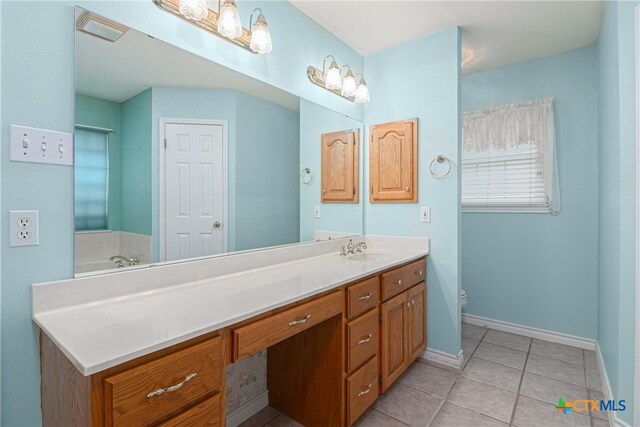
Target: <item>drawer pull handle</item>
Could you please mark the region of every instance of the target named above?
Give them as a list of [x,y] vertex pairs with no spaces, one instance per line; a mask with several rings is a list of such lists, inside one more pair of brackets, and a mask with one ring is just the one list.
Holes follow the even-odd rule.
[[306,315],[304,318],[299,320],[295,320],[289,323],[289,326],[295,326],[299,324],[303,324],[307,322],[311,317],[311,314]]
[[393,283],[400,285],[402,285],[402,280],[397,280],[393,281]]
[[372,292],[369,292],[368,294],[361,296],[357,299],[360,301],[362,301],[370,299],[372,295]]
[[409,307],[413,305],[415,305],[415,300],[410,300],[412,301],[406,303],[407,307]]
[[147,398],[151,398],[162,394],[168,392],[172,392],[177,390],[181,388],[187,383],[193,379],[197,376],[197,373],[193,373],[189,375],[183,380],[183,381],[175,385],[165,388],[161,388],[151,392],[147,394]]
[[366,337],[359,340],[358,342],[359,346],[360,344],[364,344],[370,342],[373,336],[373,333],[371,333],[366,336]]
[[367,394],[371,391],[372,385],[373,384],[369,384],[366,389],[363,390],[359,392],[357,396],[360,397]]
[[418,270],[414,273],[421,276],[423,273],[423,271],[422,270]]

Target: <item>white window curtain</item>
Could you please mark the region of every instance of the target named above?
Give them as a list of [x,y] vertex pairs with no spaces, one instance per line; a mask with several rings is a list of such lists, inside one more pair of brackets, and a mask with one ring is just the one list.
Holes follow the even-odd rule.
[[497,211],[548,212],[555,215],[559,213],[561,209],[555,145],[555,129],[552,97],[495,107],[487,110],[463,112],[462,190],[462,203],[464,211]]

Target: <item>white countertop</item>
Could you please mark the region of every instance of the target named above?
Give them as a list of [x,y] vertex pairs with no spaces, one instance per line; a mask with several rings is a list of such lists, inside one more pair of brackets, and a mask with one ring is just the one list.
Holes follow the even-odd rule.
[[[218,330],[265,312],[332,289],[366,276],[427,255],[429,251],[429,239],[393,238],[366,236],[369,253],[385,253],[383,257],[366,261],[354,261],[335,252],[337,241],[308,244],[307,250],[331,252],[277,263],[278,257],[296,250],[294,246],[266,254],[262,251],[228,256],[199,262],[221,262],[250,265],[259,257],[264,264],[266,256],[272,256],[271,264],[224,275],[162,286],[140,285],[140,280],[153,280],[152,275],[162,268],[165,276],[188,263],[158,267],[147,272],[140,270],[96,277],[33,285],[33,320],[57,345],[82,374],[90,375],[125,362],[212,331]],[[56,299],[56,292],[65,293],[60,304],[48,306],[40,299],[49,298]],[[121,294],[101,290],[111,277]],[[131,285],[131,294],[122,290],[129,279],[138,283]],[[86,294],[82,303],[74,303],[75,294]],[[85,299],[91,294],[91,286],[95,286],[96,297],[92,300]]]

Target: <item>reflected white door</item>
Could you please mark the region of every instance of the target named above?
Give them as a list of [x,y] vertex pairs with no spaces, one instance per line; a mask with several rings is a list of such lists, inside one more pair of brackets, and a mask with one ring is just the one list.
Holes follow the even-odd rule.
[[218,254],[224,252],[224,187],[223,147],[224,141],[224,125],[202,124],[184,124],[166,123],[165,128],[166,147],[165,152],[165,251],[167,261]]

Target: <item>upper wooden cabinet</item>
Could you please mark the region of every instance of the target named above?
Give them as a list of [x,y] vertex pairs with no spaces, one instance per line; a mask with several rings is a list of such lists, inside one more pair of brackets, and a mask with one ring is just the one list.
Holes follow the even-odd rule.
[[359,129],[324,134],[321,138],[321,202],[341,203],[359,203]]
[[417,119],[413,119],[370,126],[370,148],[369,152],[370,170],[370,203],[414,203],[418,201],[418,190],[417,185],[418,177],[417,166],[418,126]]

